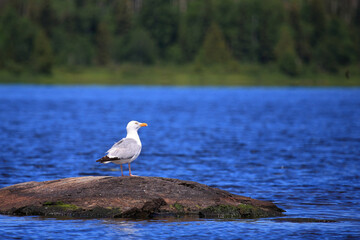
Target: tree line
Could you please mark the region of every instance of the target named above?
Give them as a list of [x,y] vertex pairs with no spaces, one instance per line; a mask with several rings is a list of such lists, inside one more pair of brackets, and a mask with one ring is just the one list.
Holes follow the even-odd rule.
[[359,63],[360,57],[360,4],[358,0],[184,0],[69,0],[65,1],[51,0],[0,0],[0,69],[13,72],[32,71],[38,73],[51,73],[53,66],[105,66],[111,64],[120,64],[129,62],[139,64],[167,63],[182,64],[194,63],[206,66],[217,65],[235,66],[242,63],[270,64],[274,63],[286,74],[296,76],[308,69],[336,73],[341,67]]

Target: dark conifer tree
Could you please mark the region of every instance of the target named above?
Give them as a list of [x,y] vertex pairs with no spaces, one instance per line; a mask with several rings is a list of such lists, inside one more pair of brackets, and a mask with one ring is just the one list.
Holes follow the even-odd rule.
[[110,32],[106,23],[105,22],[101,22],[97,25],[96,38],[96,53],[97,63],[100,65],[106,65],[109,63],[110,59],[110,45],[111,37]]
[[41,73],[50,74],[52,70],[53,60],[52,50],[50,42],[44,31],[42,29],[38,30],[36,36],[35,35],[34,46],[32,56],[32,63],[33,67],[36,72]]

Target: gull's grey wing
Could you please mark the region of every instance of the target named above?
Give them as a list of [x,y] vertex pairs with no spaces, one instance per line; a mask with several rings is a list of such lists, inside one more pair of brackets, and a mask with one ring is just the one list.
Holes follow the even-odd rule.
[[107,152],[109,157],[113,158],[124,159],[129,159],[139,154],[141,150],[141,146],[133,139],[129,138],[123,138],[118,142],[113,145]]

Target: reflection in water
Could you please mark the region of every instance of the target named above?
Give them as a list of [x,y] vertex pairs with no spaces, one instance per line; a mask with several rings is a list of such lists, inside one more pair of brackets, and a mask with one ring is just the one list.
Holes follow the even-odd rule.
[[104,220],[100,223],[102,224],[98,227],[105,227],[101,225],[105,225],[107,229],[107,231],[111,231],[112,232],[116,235],[122,235],[133,236],[137,236],[139,231],[141,231],[142,230],[136,227],[138,223],[142,223],[140,222],[141,221],[137,222],[122,220]]

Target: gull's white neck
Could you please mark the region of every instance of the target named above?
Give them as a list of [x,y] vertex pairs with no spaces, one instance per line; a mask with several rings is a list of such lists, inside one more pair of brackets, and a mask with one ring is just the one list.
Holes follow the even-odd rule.
[[135,140],[136,140],[136,141],[141,147],[141,143],[137,130],[133,129],[129,129],[128,131],[127,129],[127,134],[126,138],[131,138]]

